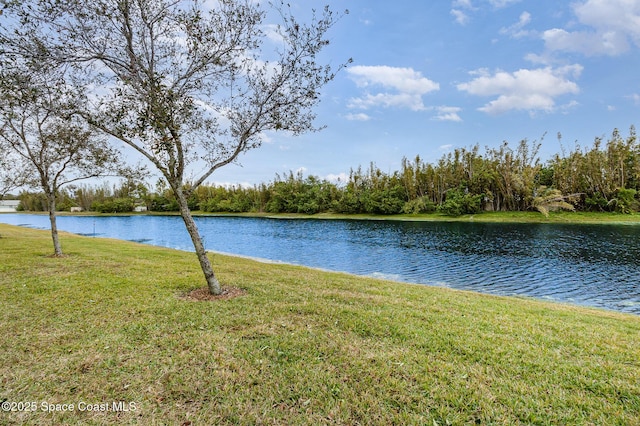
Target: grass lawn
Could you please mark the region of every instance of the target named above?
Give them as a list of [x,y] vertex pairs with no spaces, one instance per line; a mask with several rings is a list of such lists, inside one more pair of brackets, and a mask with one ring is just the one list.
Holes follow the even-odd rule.
[[166,424],[170,425],[257,424],[427,424],[549,424],[640,425],[640,317],[592,309],[378,280],[212,254],[221,283],[245,289],[245,295],[226,300],[196,302],[179,298],[203,283],[195,254],[119,241],[60,234],[67,257],[53,259],[49,232],[0,224],[0,403],[23,411],[0,411],[0,424]]

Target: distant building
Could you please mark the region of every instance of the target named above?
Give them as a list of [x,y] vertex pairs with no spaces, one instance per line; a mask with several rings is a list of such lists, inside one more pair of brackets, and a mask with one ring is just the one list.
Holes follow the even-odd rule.
[[71,207],[70,210],[70,212],[82,212],[84,209],[81,207]]
[[17,212],[17,209],[20,203],[20,200],[0,200],[0,212],[4,213],[13,212]]
[[147,211],[147,207],[145,206],[135,206],[134,211],[137,212],[145,212]]

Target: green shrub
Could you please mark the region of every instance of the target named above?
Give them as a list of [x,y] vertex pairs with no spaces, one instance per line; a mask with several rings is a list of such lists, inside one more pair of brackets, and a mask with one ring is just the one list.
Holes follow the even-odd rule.
[[589,197],[590,196],[585,197],[585,205],[588,211],[606,211],[610,210],[608,202],[600,193],[596,193]]
[[406,202],[403,207],[403,213],[409,214],[432,213],[436,211],[437,205],[428,197],[425,196]]
[[615,208],[617,212],[625,214],[629,214],[636,210],[637,210],[637,203],[635,199],[637,192],[635,189],[627,189],[621,188],[617,190],[616,198],[611,201],[615,204]]
[[160,195],[156,195],[151,197],[150,202],[150,210],[160,212],[179,211],[179,207],[177,201],[174,199],[168,199],[167,197]]
[[459,188],[447,191],[445,201],[438,207],[438,211],[449,216],[459,216],[465,214],[475,214],[481,212],[482,200],[484,196],[482,194],[476,195],[468,193],[464,187],[459,187]]
[[98,212],[103,213],[120,213],[133,212],[135,205],[134,200],[130,198],[115,198],[113,199],[109,199],[102,202],[96,202],[92,203],[91,209]]
[[365,214],[366,213],[388,215],[401,213],[406,201],[402,188],[398,186],[392,186],[387,188],[377,189],[371,189],[364,192],[362,196],[362,201]]

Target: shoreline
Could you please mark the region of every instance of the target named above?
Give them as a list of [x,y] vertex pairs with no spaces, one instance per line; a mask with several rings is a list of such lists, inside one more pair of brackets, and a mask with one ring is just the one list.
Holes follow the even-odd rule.
[[[428,222],[449,222],[492,223],[569,224],[600,225],[640,225],[640,213],[626,214],[603,212],[551,212],[548,218],[537,212],[486,212],[477,214],[454,217],[436,213],[412,215],[403,214],[399,215],[376,215],[321,213],[311,215],[290,213],[233,213],[192,211],[193,217],[235,217],[300,220],[338,220],[371,221]],[[86,212],[79,213],[57,212],[57,216],[93,216],[97,217],[120,216],[179,216],[179,212],[148,212],[108,213]],[[24,214],[47,215],[48,212],[23,212],[0,212],[0,214]]]
[[[267,265],[279,265],[304,268],[323,273],[332,273],[343,274],[354,278],[375,279],[401,284],[420,286],[431,288],[442,288],[455,291],[470,292],[475,294],[529,300],[566,306],[601,310],[614,313],[627,314],[640,317],[640,312],[633,312],[629,310],[584,301],[551,297],[542,295],[531,295],[514,293],[486,291],[454,285],[447,282],[425,282],[402,279],[401,275],[377,273],[364,274],[336,269],[330,269],[319,266],[314,266],[263,257],[239,254],[227,251],[207,249],[207,253],[213,256],[220,256],[248,260]],[[188,249],[150,244],[143,241],[122,239],[101,235],[91,237],[121,242],[130,242],[143,244],[150,247],[163,248],[194,254],[192,248]],[[50,231],[46,229],[17,225],[10,225],[6,226],[16,226],[20,228],[31,229],[42,231]],[[89,235],[75,233],[67,231],[60,231],[71,235],[82,237],[90,237]],[[127,217],[132,215],[116,215],[118,216]],[[179,216],[177,215],[162,215],[166,216]],[[273,219],[287,219],[279,217]],[[85,217],[93,217],[91,214]],[[108,218],[111,215],[103,215]]]

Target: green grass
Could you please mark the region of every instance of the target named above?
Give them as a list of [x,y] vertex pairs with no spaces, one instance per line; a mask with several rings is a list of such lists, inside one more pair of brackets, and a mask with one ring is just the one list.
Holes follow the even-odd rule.
[[438,213],[410,215],[405,214],[395,215],[338,214],[328,213],[321,213],[312,215],[300,214],[239,213],[235,214],[194,212],[193,214],[220,216],[266,217],[275,218],[308,219],[327,219],[411,221],[458,222],[483,222],[514,223],[553,223],[576,224],[640,224],[640,213],[626,214],[599,212],[564,212],[551,212],[548,218],[538,212],[485,212],[478,214],[453,217]]
[[[54,259],[48,232],[0,224],[0,401],[35,401],[38,412],[0,412],[0,424],[190,424],[197,425],[226,424],[428,424],[557,424],[640,425],[640,317],[586,308],[376,280],[279,264],[265,264],[246,259],[213,255],[213,262],[223,284],[246,289],[245,296],[214,302],[184,301],[179,296],[203,283],[194,254],[126,242],[61,234],[67,257]],[[78,412],[78,403],[110,403],[114,401],[134,402],[136,411]],[[41,403],[75,405],[75,412],[43,412]]]
[[[216,216],[261,217],[291,219],[331,219],[354,220],[378,220],[401,221],[480,222],[517,223],[552,223],[575,224],[640,224],[640,213],[626,214],[602,212],[569,212],[565,211],[551,212],[548,218],[538,212],[531,211],[525,212],[484,212],[477,214],[454,217],[438,213],[410,215],[404,214],[390,215],[345,214],[323,213],[310,215],[304,214],[289,214],[283,213],[279,214],[265,213],[207,213],[200,211],[194,211],[193,215]],[[58,212],[58,215],[120,216],[139,215],[178,215],[178,212],[153,212],[110,214],[103,214],[92,212],[74,213]],[[41,212],[35,214],[46,214]]]

